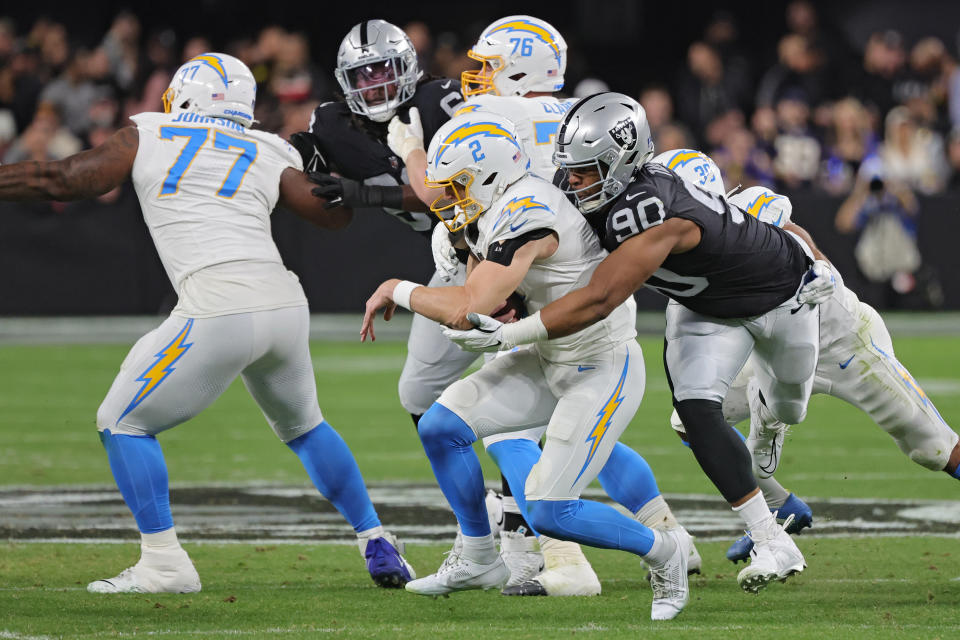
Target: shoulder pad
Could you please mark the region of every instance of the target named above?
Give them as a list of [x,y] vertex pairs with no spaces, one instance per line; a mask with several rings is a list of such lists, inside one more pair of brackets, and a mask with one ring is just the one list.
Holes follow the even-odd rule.
[[307,129],[312,133],[318,133],[332,125],[340,118],[348,114],[348,110],[346,106],[343,102],[335,101],[329,101],[321,104],[315,109],[312,115]]
[[247,129],[247,133],[248,137],[253,138],[258,144],[262,144],[268,147],[281,157],[288,165],[298,170],[302,171],[304,167],[303,161],[299,152],[287,141],[275,134],[260,130]]
[[497,210],[490,211],[487,215],[493,214],[495,218],[489,236],[491,242],[515,237],[537,229],[547,228],[551,229],[555,227],[557,219],[556,213],[545,199],[538,195],[525,193],[515,195],[508,199],[501,199],[497,206]]

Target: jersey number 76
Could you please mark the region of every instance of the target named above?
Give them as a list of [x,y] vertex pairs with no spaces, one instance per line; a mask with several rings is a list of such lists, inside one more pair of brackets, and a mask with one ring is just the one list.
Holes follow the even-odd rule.
[[[206,143],[211,129],[171,126],[164,126],[159,129],[160,139],[173,141],[177,137],[186,137],[187,141],[174,163],[169,169],[159,192],[160,197],[173,195],[177,193],[180,180],[188,169],[202,146]],[[231,136],[217,129],[213,137],[214,148],[225,150],[232,148],[240,149],[242,153],[238,156],[217,192],[217,196],[231,198],[235,195],[247,171],[256,158],[258,151],[256,142]]]

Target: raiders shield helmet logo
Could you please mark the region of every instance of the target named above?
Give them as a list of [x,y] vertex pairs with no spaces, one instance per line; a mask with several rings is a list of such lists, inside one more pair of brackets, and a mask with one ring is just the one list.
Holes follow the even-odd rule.
[[637,140],[637,131],[634,122],[628,118],[618,122],[613,128],[609,130],[609,133],[618,144],[624,149],[629,150],[633,148]]

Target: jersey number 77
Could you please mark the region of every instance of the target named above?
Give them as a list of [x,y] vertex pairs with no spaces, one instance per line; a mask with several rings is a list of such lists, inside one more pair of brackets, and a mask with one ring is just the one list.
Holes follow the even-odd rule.
[[[211,129],[203,127],[198,128],[169,126],[164,126],[159,129],[160,139],[173,141],[177,137],[186,137],[187,141],[178,157],[168,171],[160,190],[159,197],[173,195],[177,193],[180,180],[189,168],[200,149],[206,143]],[[256,142],[228,135],[218,129],[213,136],[213,148],[225,150],[232,148],[240,149],[242,153],[238,156],[217,192],[217,196],[231,198],[235,195],[246,173],[256,158],[258,151]]]

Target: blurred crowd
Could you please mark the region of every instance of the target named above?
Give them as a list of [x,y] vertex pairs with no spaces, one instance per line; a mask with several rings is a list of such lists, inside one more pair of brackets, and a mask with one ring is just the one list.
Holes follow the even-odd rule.
[[[960,69],[953,51],[937,38],[926,37],[910,43],[894,30],[873,33],[861,51],[845,44],[845,37],[821,22],[814,5],[806,0],[796,0],[785,6],[787,31],[776,46],[776,59],[763,64],[763,54],[750,44],[732,15],[717,12],[699,39],[690,44],[671,85],[649,84],[637,96],[645,107],[658,151],[687,147],[699,147],[715,157],[730,184],[766,185],[788,193],[807,188],[845,197],[861,185],[893,182],[925,195],[960,188]],[[81,44],[72,41],[64,24],[42,18],[23,26],[0,17],[0,160],[6,163],[27,159],[61,158],[105,139],[133,113],[160,109],[160,98],[174,70],[193,55],[216,48],[236,56],[250,65],[260,85],[256,115],[262,128],[286,136],[305,127],[316,103],[336,97],[332,60],[315,60],[307,35],[265,25],[252,37],[216,43],[199,36],[183,40],[173,30],[150,30],[131,12],[117,15],[101,39]],[[438,76],[455,77],[474,64],[464,55],[471,41],[464,33],[435,33],[422,21],[404,25],[418,51],[424,70]],[[575,96],[607,88],[603,68],[581,69],[576,84],[565,89]]]

